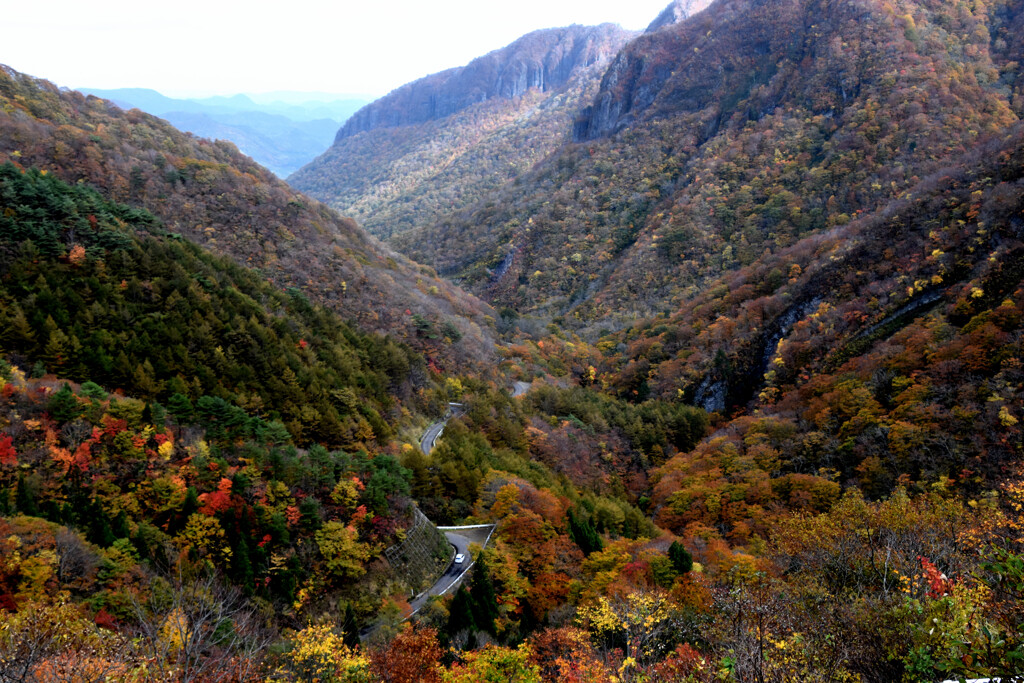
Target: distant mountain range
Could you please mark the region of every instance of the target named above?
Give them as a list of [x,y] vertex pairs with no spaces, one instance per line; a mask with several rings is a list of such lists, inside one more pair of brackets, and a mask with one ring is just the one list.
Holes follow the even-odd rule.
[[273,93],[266,95],[238,95],[180,99],[166,96],[154,90],[141,88],[105,89],[79,88],[81,92],[110,100],[127,110],[135,108],[165,119],[181,130],[203,137],[232,141],[243,152],[281,177],[287,176],[324,151],[331,143],[338,128],[356,111],[367,103],[367,99],[323,93]]

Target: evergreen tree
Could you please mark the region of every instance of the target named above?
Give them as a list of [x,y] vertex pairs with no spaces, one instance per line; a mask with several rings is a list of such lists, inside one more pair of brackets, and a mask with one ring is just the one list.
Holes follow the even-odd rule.
[[168,410],[179,424],[186,424],[192,422],[194,415],[194,407],[191,401],[186,395],[179,393],[174,393],[168,400]]
[[71,389],[69,384],[65,382],[61,389],[53,395],[48,404],[48,409],[52,418],[60,423],[64,423],[72,421],[82,415],[84,411],[77,398]]
[[117,540],[107,516],[98,505],[94,505],[91,516],[89,514],[87,537],[89,541],[103,548],[109,548]]
[[15,507],[21,514],[29,516],[38,516],[39,512],[34,491],[31,488],[23,475],[19,473],[15,496]]
[[360,630],[360,625],[351,602],[348,602],[344,611],[343,624],[343,643],[349,647],[354,648],[360,644],[359,632]]
[[97,384],[91,381],[87,381],[81,384],[80,391],[81,395],[96,401],[101,401],[107,398],[108,394],[104,389]]
[[680,542],[674,541],[669,547],[668,556],[674,568],[680,575],[685,574],[691,571],[693,564],[692,556]]
[[449,617],[446,630],[451,637],[464,630],[475,631],[477,627],[474,617],[474,603],[470,594],[463,584],[455,594],[449,607]]
[[248,595],[252,594],[254,582],[254,576],[250,559],[249,546],[244,536],[239,535],[238,540],[232,549],[231,568],[232,579],[237,584],[241,586],[243,591]]
[[130,538],[131,533],[126,514],[122,509],[114,519],[111,525],[111,530],[114,537],[118,539],[125,538]]
[[589,518],[583,517],[570,508],[568,516],[569,535],[586,556],[594,552],[602,549],[603,545],[602,539],[594,528]]
[[478,628],[494,635],[496,634],[495,620],[498,616],[498,609],[497,600],[492,578],[486,563],[485,554],[481,552],[473,568],[473,577],[470,592],[470,596],[474,605],[474,618]]

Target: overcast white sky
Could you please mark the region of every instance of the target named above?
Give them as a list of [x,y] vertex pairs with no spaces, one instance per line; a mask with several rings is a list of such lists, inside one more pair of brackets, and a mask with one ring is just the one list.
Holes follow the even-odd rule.
[[224,0],[51,0],[31,2],[0,0],[0,23],[4,28],[0,47],[0,63],[66,87],[147,87],[175,96],[290,90],[380,95],[416,78],[450,67],[462,65],[533,30],[571,24],[617,23],[629,29],[644,29],[667,4],[669,0],[341,0],[334,2],[310,0],[256,0],[228,2]]

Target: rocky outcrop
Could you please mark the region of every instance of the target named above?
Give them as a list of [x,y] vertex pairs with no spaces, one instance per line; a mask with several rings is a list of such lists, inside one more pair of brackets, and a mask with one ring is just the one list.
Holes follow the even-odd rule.
[[656,31],[666,26],[676,24],[704,9],[710,4],[712,0],[673,0],[646,29],[647,34]]
[[[643,118],[650,118],[663,113],[697,112],[711,105],[733,105],[774,74],[774,65],[765,61],[768,54],[790,54],[799,45],[805,25],[799,2],[784,0],[772,4],[774,25],[769,28],[759,13],[752,10],[760,5],[753,0],[716,0],[710,5],[703,0],[679,0],[664,11],[665,23],[655,22],[650,29],[623,48],[607,69],[594,102],[582,112],[574,128],[576,141],[592,140],[612,134]],[[670,19],[685,6],[699,10],[686,19],[673,23]]]
[[443,118],[478,103],[495,98],[513,99],[524,94],[532,87],[547,92],[564,84],[580,69],[611,60],[633,34],[616,25],[604,24],[599,26],[574,26],[536,31],[526,35],[507,46],[476,59],[465,66],[443,71],[405,85],[360,110],[350,118],[338,133],[336,141],[370,130],[422,123]]

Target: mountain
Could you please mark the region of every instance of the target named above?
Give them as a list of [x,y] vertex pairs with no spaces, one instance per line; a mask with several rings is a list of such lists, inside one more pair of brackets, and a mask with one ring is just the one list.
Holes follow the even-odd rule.
[[447,70],[405,85],[355,113],[338,133],[338,140],[363,132],[385,127],[395,127],[440,119],[490,99],[513,99],[526,94],[532,87],[546,93],[566,83],[577,70],[605,60],[616,51],[626,32],[614,25],[606,24],[598,27],[571,26],[566,28],[535,31],[522,37],[511,44],[472,61],[468,65]]
[[[771,446],[784,457],[763,467],[763,477],[823,476],[882,496],[902,476],[925,481],[960,477],[966,491],[998,479],[1002,467],[1020,457],[1014,406],[1021,398],[1017,371],[1022,239],[1020,174],[1022,94],[1020,77],[1022,2],[967,6],[922,1],[846,3],[827,0],[719,0],[684,20],[664,23],[632,39],[605,67],[597,90],[546,157],[487,192],[431,212],[424,200],[389,239],[407,255],[431,265],[506,311],[508,321],[527,313],[594,344],[600,353],[567,350],[578,382],[597,382],[624,400],[686,400],[720,416],[718,436],[664,466],[654,497],[662,523],[683,534],[693,497],[679,493],[703,481],[734,446],[742,453],[769,426],[788,435]],[[399,178],[389,170],[359,178],[349,183],[366,182],[364,196],[386,196]],[[473,154],[503,163],[508,147],[485,138]],[[443,118],[433,139],[462,130]],[[732,522],[708,516],[702,523],[727,527]]]
[[137,110],[125,112],[107,101],[58,88],[49,83],[4,68],[0,70],[0,160],[48,171],[71,183],[86,183],[98,189],[107,199],[147,209],[170,230],[258,271],[281,288],[297,288],[314,301],[327,305],[364,330],[389,334],[411,343],[443,365],[450,361],[488,358],[492,352],[485,306],[368,237],[354,222],[301,195],[224,141],[213,142],[182,133],[163,121]]
[[230,140],[243,152],[281,177],[285,177],[321,153],[330,145],[339,126],[354,112],[366,104],[365,100],[339,96],[319,95],[324,99],[303,98],[292,95],[287,103],[278,98],[250,96],[244,94],[184,99],[167,97],[154,90],[138,88],[106,89],[79,88],[81,92],[113,101],[125,110],[136,108],[167,120],[181,130],[191,132],[201,137]]
[[608,65],[597,93],[575,119],[572,139],[516,179],[460,210],[427,216],[392,244],[498,305],[564,319],[571,326],[619,326],[631,316],[675,310],[722,273],[735,271],[811,235],[843,224],[904,194],[925,176],[1018,119],[1019,97],[1009,88],[1017,67],[1008,52],[1015,38],[991,40],[990,36],[1008,34],[1017,16],[1013,10],[962,12],[915,2],[900,3],[901,12],[883,3],[722,0],[684,21],[636,37]]
[[23,365],[78,381],[120,388],[139,398],[179,406],[189,394],[208,407],[218,400],[249,408],[274,414],[296,443],[355,447],[359,441],[384,443],[394,433],[385,420],[397,395],[412,396],[415,375],[426,377],[417,354],[384,338],[362,334],[322,308],[314,307],[297,292],[287,296],[254,273],[171,234],[148,212],[109,202],[85,184],[69,185],[42,170],[22,171],[9,162],[0,167],[0,263],[4,268],[0,283],[0,345]]
[[711,0],[673,0],[651,23],[647,28],[645,32],[650,33],[664,27],[673,25],[706,8],[711,2]]
[[[1015,676],[1024,657],[1024,167],[1022,0],[719,0],[683,19],[677,2],[650,29],[555,88],[487,99],[435,118],[359,130],[336,141],[354,200],[389,216],[393,244],[423,255],[501,307],[498,313],[386,249],[322,205],[290,190],[226,143],[196,140],[151,117],[4,70],[0,85],[0,263],[0,676],[134,680],[673,681],[921,681]],[[414,446],[423,426],[448,406],[429,453]],[[486,354],[492,330],[501,330],[500,361]],[[474,547],[457,563],[445,538]]]
[[591,97],[605,65],[631,35],[615,25],[591,27],[575,26],[534,32],[467,65],[429,76],[404,86],[357,112],[338,133],[335,143],[322,156],[288,178],[291,185],[358,219],[371,232],[382,237],[397,235],[443,213],[458,210],[495,191],[566,142],[570,125],[577,109]]
[[234,113],[193,113],[173,111],[159,115],[179,129],[190,132],[204,138],[228,140],[238,146],[239,150],[282,178],[300,168],[330,145],[339,124],[339,120],[327,118],[305,121],[296,121],[285,116],[257,111],[245,111]]
[[294,121],[309,121],[328,118],[343,122],[353,113],[368,103],[365,97],[327,93],[281,92],[195,98],[171,98],[151,89],[138,88],[99,89],[86,87],[75,89],[85,94],[111,100],[123,108],[136,108],[161,117],[170,112],[220,114],[261,113],[286,117]]

